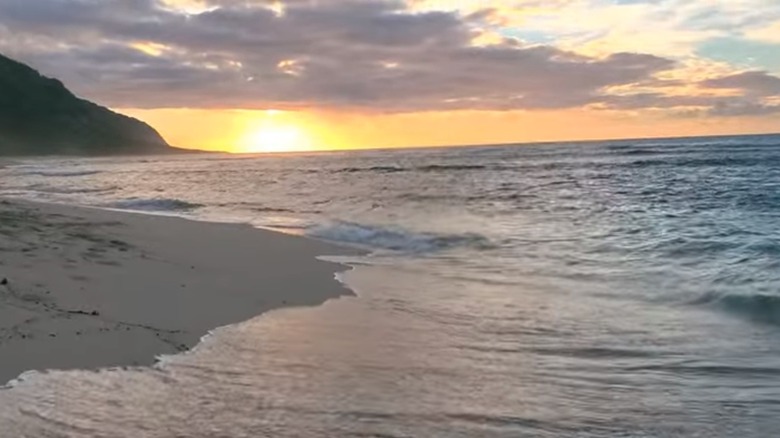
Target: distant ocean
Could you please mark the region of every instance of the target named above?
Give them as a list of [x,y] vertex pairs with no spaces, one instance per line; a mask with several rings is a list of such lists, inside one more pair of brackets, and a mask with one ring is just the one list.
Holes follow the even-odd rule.
[[16,160],[0,170],[0,196],[183,216],[199,220],[240,222],[368,248],[371,255],[342,259],[356,267],[341,277],[359,296],[331,301],[320,307],[281,310],[219,330],[191,353],[169,357],[156,369],[57,372],[34,376],[11,390],[0,390],[0,423],[19,436],[62,437],[698,437],[771,437],[780,433],[780,135],[548,144],[544,145],[243,156],[217,155],[79,159],[69,158]]

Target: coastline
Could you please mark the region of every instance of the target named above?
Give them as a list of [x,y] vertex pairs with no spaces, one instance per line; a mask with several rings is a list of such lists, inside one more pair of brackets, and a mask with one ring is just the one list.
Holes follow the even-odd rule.
[[317,256],[356,254],[360,251],[311,239],[243,225],[201,222],[181,218],[56,204],[0,199],[0,283],[0,321],[0,386],[27,372],[55,369],[91,369],[154,364],[161,355],[174,354],[191,349],[212,329],[246,320],[276,308],[319,305],[329,299],[354,293],[337,281],[334,275],[347,269],[345,265],[319,260]]

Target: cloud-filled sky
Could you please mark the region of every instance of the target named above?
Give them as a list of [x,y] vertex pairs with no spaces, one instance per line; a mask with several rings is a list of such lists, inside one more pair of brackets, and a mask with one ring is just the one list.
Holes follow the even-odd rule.
[[0,51],[59,78],[79,94],[103,104],[175,124],[161,112],[181,107],[196,111],[286,109],[297,113],[340,114],[385,120],[417,114],[422,119],[451,114],[453,118],[507,117],[525,114],[529,118],[581,115],[611,123],[630,118],[670,126],[669,134],[687,134],[716,121],[754,131],[780,130],[780,0],[509,0],[503,1],[449,0],[0,0]]

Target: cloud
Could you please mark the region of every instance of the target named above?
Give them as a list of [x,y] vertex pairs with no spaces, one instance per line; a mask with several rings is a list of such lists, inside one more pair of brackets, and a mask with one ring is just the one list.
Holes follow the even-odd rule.
[[679,117],[705,117],[709,116],[722,117],[757,116],[762,116],[780,113],[780,104],[766,103],[749,99],[739,96],[724,96],[702,95],[696,96],[674,95],[666,95],[658,93],[644,93],[624,96],[606,96],[600,104],[602,108],[612,110],[627,110],[652,109],[671,110],[670,114]]
[[[611,90],[618,88],[669,86],[657,76],[670,73],[678,63],[668,57],[627,50],[614,53],[587,54],[550,45],[527,44],[513,38],[498,39],[480,47],[473,42],[480,29],[498,23],[496,16],[501,11],[476,9],[445,11],[430,8],[430,2],[411,3],[398,0],[289,0],[285,1],[171,0],[0,0],[0,50],[30,63],[47,74],[60,77],[78,93],[115,107],[272,108],[340,108],[398,112],[474,109],[480,110],[553,109],[585,107],[642,108],[690,106],[692,101],[715,112],[721,101],[704,98],[669,97],[664,91],[615,96]],[[744,92],[744,107],[765,105],[756,92],[769,87],[758,78],[743,78],[738,89]],[[516,4],[533,11],[543,9],[549,2],[520,1]],[[704,87],[718,88],[718,82],[701,82]]]
[[[773,16],[780,19],[780,11],[771,11],[767,0],[743,0],[727,2],[714,2],[710,0],[621,1],[607,0],[561,0],[555,1],[517,0],[512,2],[521,13],[510,14],[507,8],[497,9],[511,17],[515,17],[515,25],[525,33],[540,33],[550,35],[565,47],[596,54],[637,49],[650,53],[666,56],[687,56],[693,54],[700,43],[709,39],[749,29],[764,22]],[[457,5],[462,2],[450,2]]]
[[780,113],[780,78],[761,71],[749,71],[740,73],[724,75],[700,81],[696,84],[701,91],[696,94],[666,94],[658,92],[649,92],[619,95],[605,96],[600,104],[604,108],[614,110],[660,109],[682,109],[683,111],[674,111],[675,115],[733,117],[740,116],[760,116]]
[[780,77],[774,76],[762,71],[750,71],[706,80],[701,83],[704,87],[724,89],[733,89],[740,90],[750,95],[757,96],[776,96],[780,95]]
[[743,116],[763,116],[767,115],[780,114],[780,105],[776,104],[766,104],[743,101],[734,101],[730,102],[725,102],[721,104],[717,104],[708,110],[708,114],[714,116],[728,117]]

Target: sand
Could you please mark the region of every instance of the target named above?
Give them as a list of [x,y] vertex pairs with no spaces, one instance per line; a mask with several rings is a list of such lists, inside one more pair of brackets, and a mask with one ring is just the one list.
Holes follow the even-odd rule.
[[176,353],[192,348],[210,329],[252,318],[268,310],[288,306],[314,305],[351,292],[336,281],[333,275],[347,267],[319,260],[315,256],[345,254],[353,251],[314,240],[239,225],[196,222],[182,219],[49,204],[2,200],[0,204],[0,385],[29,370],[82,369],[153,364],[159,355]]

